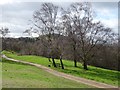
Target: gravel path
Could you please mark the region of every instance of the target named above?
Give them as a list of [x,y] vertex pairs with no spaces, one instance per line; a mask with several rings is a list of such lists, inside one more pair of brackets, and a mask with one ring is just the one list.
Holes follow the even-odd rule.
[[82,78],[67,74],[60,72],[54,70],[49,68],[50,67],[46,67],[42,65],[29,62],[18,60],[14,60],[16,59],[9,58],[4,55],[2,57],[8,60],[9,60],[22,63],[31,65],[42,69],[56,76],[62,77],[68,79],[78,82],[92,86],[96,87],[97,88],[110,88],[108,89],[112,88],[112,90],[116,90],[114,89],[118,90],[118,87],[106,84],[98,82],[95,81]]

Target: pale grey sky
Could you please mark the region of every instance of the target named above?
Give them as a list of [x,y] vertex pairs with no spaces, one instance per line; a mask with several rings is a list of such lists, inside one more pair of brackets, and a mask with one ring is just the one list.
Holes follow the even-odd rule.
[[[41,4],[41,2],[12,2],[15,0],[9,0],[9,3],[5,3],[6,0],[5,1],[3,0],[4,2],[3,1],[0,5],[0,27],[2,26],[6,26],[10,29],[11,33],[7,36],[13,37],[17,37],[26,36],[26,34],[23,34],[23,30],[24,32],[29,26],[28,27],[29,21],[31,18],[32,20],[32,15],[34,11],[39,9]],[[113,29],[116,32],[118,32],[118,3],[116,2],[92,2],[93,9],[95,10],[96,14],[97,15],[95,19],[98,20],[100,20],[104,25],[109,27]],[[52,2],[55,4],[59,5],[63,7],[67,7],[69,6],[71,2],[64,2],[64,0],[60,1],[62,2]]]

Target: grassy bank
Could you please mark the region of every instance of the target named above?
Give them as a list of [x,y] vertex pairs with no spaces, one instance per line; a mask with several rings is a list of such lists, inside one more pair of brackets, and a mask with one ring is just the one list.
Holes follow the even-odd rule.
[[[93,80],[104,83],[116,86],[118,86],[118,73],[120,76],[120,72],[116,72],[118,71],[104,69],[91,66],[88,66],[89,70],[85,71],[82,66],[81,63],[78,63],[78,66],[80,67],[75,68],[74,66],[73,68],[73,63],[72,61],[64,60],[63,59],[64,66],[65,64],[65,69],[63,70],[59,68],[50,67],[58,71],[63,72],[65,73],[74,75],[80,77],[86,78],[92,80]],[[20,56],[15,53],[11,53],[11,52],[4,51],[3,53],[9,57],[20,60],[31,62],[39,64],[46,66],[49,66],[47,65],[51,64],[48,60],[47,58],[43,57],[36,56],[30,55],[31,56],[27,55]],[[59,63],[59,60],[56,60],[57,63]]]
[[86,85],[75,82],[67,79],[55,76],[44,71],[40,69],[33,66],[31,66],[23,64],[10,61],[8,61],[4,59],[3,60],[2,66],[3,76],[3,80],[2,84],[3,88],[93,88],[90,86]]

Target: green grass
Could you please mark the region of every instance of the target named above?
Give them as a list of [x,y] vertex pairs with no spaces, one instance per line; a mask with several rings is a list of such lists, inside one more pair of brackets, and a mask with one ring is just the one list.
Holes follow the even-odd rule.
[[[90,66],[88,66],[89,70],[86,71],[85,69],[84,71],[81,63],[78,63],[79,68],[78,66],[77,68],[73,67],[73,63],[74,64],[72,61],[64,60],[63,60],[64,66],[65,64],[65,69],[63,70],[59,68],[57,68],[51,67],[51,68],[56,70],[62,72],[69,74],[71,74],[75,76],[86,78],[92,80],[93,80],[104,83],[116,86],[118,86],[118,75],[120,75],[120,72],[117,71],[104,69],[96,67]],[[43,57],[36,56],[30,55],[31,56],[27,55],[19,56],[15,53],[7,52],[8,51],[3,51],[3,53],[9,57],[16,59],[21,60],[27,61],[39,64],[46,66],[48,66],[50,63],[47,58]],[[57,63],[59,63],[59,60],[56,60]]]
[[69,80],[64,78],[58,77],[51,74],[33,66],[27,65],[20,63],[18,63],[10,61],[3,59],[2,68],[3,80],[2,84],[3,88],[92,88],[94,87],[90,86],[84,84],[78,83],[74,81]]

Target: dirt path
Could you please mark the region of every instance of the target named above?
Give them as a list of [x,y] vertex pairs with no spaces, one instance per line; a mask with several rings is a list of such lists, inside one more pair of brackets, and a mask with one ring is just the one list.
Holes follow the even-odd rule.
[[92,86],[96,87],[97,88],[113,88],[113,90],[116,88],[117,90],[118,87],[106,84],[98,82],[95,81],[82,78],[71,75],[70,75],[60,72],[54,70],[49,68],[42,65],[29,62],[17,60],[10,58],[9,58],[4,55],[2,57],[8,60],[9,60],[22,63],[27,64],[34,66],[35,66],[44,70],[56,76],[62,77],[68,79],[78,82]]

